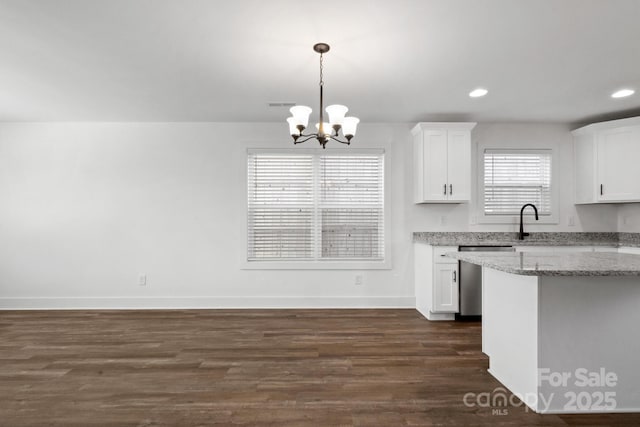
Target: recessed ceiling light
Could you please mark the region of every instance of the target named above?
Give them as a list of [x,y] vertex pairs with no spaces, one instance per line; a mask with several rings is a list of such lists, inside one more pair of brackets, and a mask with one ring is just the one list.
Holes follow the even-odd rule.
[[469,93],[469,96],[474,98],[479,97],[485,96],[488,92],[488,90],[481,88],[477,88]]
[[630,96],[634,94],[635,92],[634,90],[630,89],[622,89],[615,92],[610,96],[613,98],[622,98]]

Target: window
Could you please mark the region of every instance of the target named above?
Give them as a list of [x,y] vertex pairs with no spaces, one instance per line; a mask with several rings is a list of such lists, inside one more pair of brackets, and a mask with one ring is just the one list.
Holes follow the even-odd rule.
[[254,152],[250,151],[248,155],[248,222],[247,261],[340,261],[351,260],[382,261],[384,257],[384,156],[382,152],[359,154],[294,152],[284,153]]
[[522,206],[527,203],[532,203],[537,207],[539,215],[548,216],[552,215],[551,168],[551,150],[501,150],[485,149],[484,154],[484,204],[483,208],[485,216],[512,215],[518,215]]

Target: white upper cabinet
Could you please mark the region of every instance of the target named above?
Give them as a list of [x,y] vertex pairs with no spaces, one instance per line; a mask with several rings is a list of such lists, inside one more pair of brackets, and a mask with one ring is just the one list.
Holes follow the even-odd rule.
[[414,203],[458,203],[469,202],[471,195],[471,181],[470,177],[471,161],[471,131],[476,123],[419,123],[412,130],[414,141],[413,145],[414,190]]
[[640,202],[640,168],[637,164],[637,160],[640,156],[640,117],[593,124],[573,131],[574,139],[575,185],[575,204]]

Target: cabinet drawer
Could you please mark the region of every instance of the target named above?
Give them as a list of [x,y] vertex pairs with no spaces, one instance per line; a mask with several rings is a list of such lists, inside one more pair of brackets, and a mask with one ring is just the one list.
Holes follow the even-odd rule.
[[635,254],[636,254],[640,255],[640,247],[621,247],[619,250],[620,253]]
[[434,248],[433,252],[434,258],[434,263],[457,263],[458,260],[446,256],[443,254],[450,252],[458,252],[458,246],[439,246]]

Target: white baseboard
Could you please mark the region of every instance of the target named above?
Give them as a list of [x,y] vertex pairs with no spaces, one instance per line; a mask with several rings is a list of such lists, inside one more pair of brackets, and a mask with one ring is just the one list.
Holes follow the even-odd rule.
[[0,310],[33,310],[44,309],[48,310],[65,309],[294,309],[317,308],[415,308],[415,297],[410,297],[135,297],[131,298],[123,297],[105,297],[101,298],[81,297],[44,297],[36,298],[6,297],[0,299]]
[[422,316],[431,321],[448,321],[455,320],[455,313],[433,313],[429,310],[422,308],[416,307],[416,309]]
[[427,319],[431,321],[450,321],[455,320],[455,314],[453,313],[433,313],[429,311],[427,315],[426,316]]

